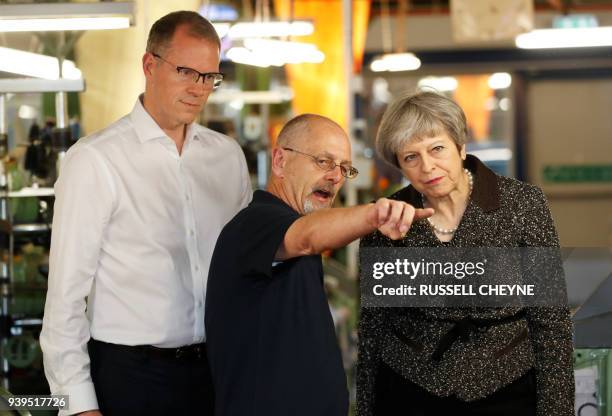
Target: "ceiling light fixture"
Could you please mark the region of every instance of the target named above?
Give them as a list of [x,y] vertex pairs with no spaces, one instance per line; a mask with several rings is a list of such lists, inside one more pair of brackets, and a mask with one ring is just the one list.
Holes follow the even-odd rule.
[[503,72],[499,73],[495,73],[490,76],[488,80],[488,84],[490,88],[494,90],[505,89],[510,87],[512,82],[512,76],[508,73]]
[[6,4],[0,5],[0,32],[17,32],[78,31],[128,28],[132,24],[134,17],[134,7],[132,2],[97,2],[93,3],[58,3]]
[[320,63],[325,59],[325,55],[314,44],[266,39],[247,39],[244,43],[244,47],[232,47],[226,54],[229,59],[236,63],[264,67],[275,66],[279,67],[288,64],[311,63]]
[[245,47],[233,47],[227,51],[226,56],[232,61],[236,63],[261,67],[266,68],[270,66],[281,66],[285,63],[274,53],[259,54]]
[[319,50],[315,44],[302,42],[286,41],[267,39],[245,39],[244,46],[257,54],[265,56],[273,55],[279,60],[285,63],[295,64],[300,63],[319,63],[323,62],[325,57],[324,53]]
[[420,79],[417,84],[419,88],[424,89],[432,89],[436,91],[443,92],[450,92],[456,90],[458,86],[458,82],[456,78],[450,76],[438,77],[431,76]]
[[306,36],[314,33],[314,27],[312,22],[306,21],[263,21],[259,22],[240,22],[233,25],[230,29],[228,34],[231,39],[239,39],[259,37],[278,37],[301,36]]
[[522,49],[566,48],[612,46],[612,27],[606,26],[604,27],[574,28],[550,29],[542,29],[534,30],[528,33],[518,35],[515,40],[516,46]]
[[[396,33],[395,35],[397,46],[395,53],[391,53],[393,38],[391,32],[391,27],[388,0],[383,0],[381,3],[382,10],[381,25],[382,31],[383,49],[386,53],[374,58],[370,65],[370,69],[374,72],[394,72],[415,70],[421,67],[421,61],[414,53],[406,52],[404,47],[405,39],[404,25],[403,22],[396,25]],[[400,19],[404,19],[407,14],[408,6],[407,0],[399,0],[399,8],[398,15]]]
[[[58,58],[4,47],[0,47],[0,71],[23,75],[27,76],[53,80],[59,79],[59,67]],[[72,79],[80,79],[82,76],[81,72],[75,65],[73,61],[68,60],[64,60],[62,68],[63,78]]]
[[389,71],[392,72],[414,70],[418,69],[421,65],[421,61],[412,53],[395,53],[393,54],[387,54],[377,57],[370,65],[370,69],[375,72]]
[[73,31],[96,30],[121,29],[130,27],[130,19],[126,17],[104,17],[102,18],[71,18],[49,19],[0,19],[0,32],[25,32],[48,31]]

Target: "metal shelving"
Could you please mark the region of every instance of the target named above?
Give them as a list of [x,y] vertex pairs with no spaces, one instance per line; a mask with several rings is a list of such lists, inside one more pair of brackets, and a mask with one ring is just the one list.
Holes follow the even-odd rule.
[[[15,239],[30,238],[52,231],[49,223],[14,223],[9,200],[23,198],[52,198],[54,194],[53,188],[25,188],[14,191],[9,190],[8,172],[4,169],[4,165],[0,162],[0,239],[2,243],[0,247],[0,349],[8,348],[11,335],[16,327],[19,331],[25,327],[39,326],[42,322],[41,318],[24,316],[14,317],[11,313],[10,308],[14,287],[14,271]],[[77,92],[85,90],[84,80],[47,80],[39,79],[19,78],[15,79],[0,80],[0,159],[4,159],[8,154],[8,125],[6,116],[7,108],[8,94],[31,92],[56,92],[56,112],[59,120],[66,120],[66,106],[65,93],[73,91]],[[58,164],[71,142],[69,135],[69,129],[64,125],[59,125],[54,138]],[[8,390],[10,365],[4,353],[0,360],[0,386]],[[60,171],[58,166],[56,174]]]

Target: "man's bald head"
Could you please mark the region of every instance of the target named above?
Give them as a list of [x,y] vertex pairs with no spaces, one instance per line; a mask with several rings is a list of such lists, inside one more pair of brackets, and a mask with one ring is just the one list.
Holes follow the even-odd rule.
[[277,147],[289,147],[298,145],[303,143],[304,140],[312,136],[314,131],[321,129],[329,129],[340,132],[341,132],[344,137],[346,134],[340,125],[328,118],[321,115],[306,113],[295,117],[285,124],[278,136],[277,143]]
[[[337,123],[323,116],[312,114],[303,114],[292,119],[284,126],[279,135],[276,146],[272,151],[271,176],[268,185],[268,190],[279,197],[298,212],[304,214],[318,209],[329,208],[346,178],[342,174],[344,168],[351,163],[351,147],[349,139],[346,133]],[[335,166],[331,169],[329,161]]]

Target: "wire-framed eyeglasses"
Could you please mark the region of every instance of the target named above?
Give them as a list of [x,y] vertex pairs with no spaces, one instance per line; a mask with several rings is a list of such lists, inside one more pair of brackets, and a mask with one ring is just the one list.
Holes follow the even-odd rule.
[[282,149],[300,154],[311,158],[320,169],[327,171],[333,171],[336,167],[340,167],[340,171],[342,175],[346,178],[350,179],[354,178],[359,174],[358,170],[354,167],[348,164],[338,164],[333,160],[329,158],[320,156],[316,156],[306,153],[297,150],[292,148],[286,147],[282,147]]
[[217,89],[220,85],[224,78],[224,74],[219,72],[212,72],[202,73],[192,68],[180,66],[178,66],[155,53],[150,53],[155,57],[175,68],[181,81],[189,82],[190,81],[196,83],[202,78],[204,86],[208,89]]

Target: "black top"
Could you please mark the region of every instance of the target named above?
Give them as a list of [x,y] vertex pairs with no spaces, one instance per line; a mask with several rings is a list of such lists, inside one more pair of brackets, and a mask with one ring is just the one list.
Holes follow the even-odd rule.
[[208,352],[215,388],[216,416],[240,416],[245,415],[278,416],[346,416],[348,412],[348,397],[345,375],[326,296],[324,290],[321,257],[317,255],[298,257],[276,264],[274,258],[287,230],[301,216],[284,202],[268,192],[255,191],[252,203],[240,212],[223,229],[217,242],[209,271],[205,317]]
[[[568,307],[530,307],[523,310],[524,319],[516,320],[507,318],[521,316],[517,308],[371,308],[363,307],[361,311],[357,379],[357,416],[374,416],[377,372],[382,361],[399,374],[437,396],[444,397],[452,395],[464,401],[471,401],[487,397],[518,379],[532,368],[536,370],[537,416],[570,416],[574,414],[574,384],[572,356],[572,327]],[[474,175],[474,185],[468,204],[455,234],[449,242],[443,243],[436,236],[426,220],[415,221],[405,239],[391,240],[377,231],[361,239],[361,247],[559,247],[557,233],[543,192],[535,186],[495,174],[474,156],[468,155],[464,165]],[[466,318],[493,320],[504,322],[465,341],[459,340],[444,354],[440,363],[431,359],[444,337],[454,325],[451,321],[460,321]],[[411,185],[394,194],[389,198],[407,202],[418,208],[422,207],[421,194]],[[559,262],[550,266],[563,282],[563,270],[560,257]]]

